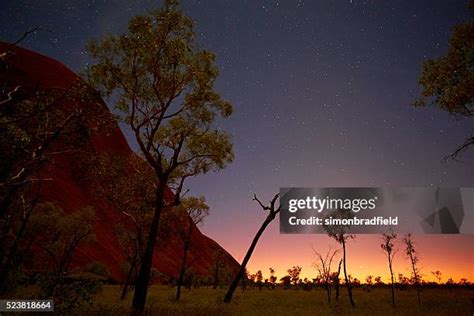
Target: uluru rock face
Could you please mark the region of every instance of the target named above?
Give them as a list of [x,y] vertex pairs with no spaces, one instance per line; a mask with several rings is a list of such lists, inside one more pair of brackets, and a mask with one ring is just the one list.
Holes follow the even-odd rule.
[[[41,174],[50,179],[41,185],[42,200],[54,202],[68,212],[91,205],[96,211],[96,221],[94,225],[96,241],[77,249],[73,259],[73,266],[82,266],[94,261],[98,261],[106,265],[110,271],[112,279],[119,281],[125,279],[121,266],[124,261],[124,256],[113,230],[114,225],[120,222],[126,224],[127,218],[104,198],[99,196],[94,185],[79,179],[74,166],[81,166],[81,156],[72,151],[53,156],[42,168]],[[23,92],[30,93],[39,90],[50,90],[65,91],[83,82],[78,76],[58,61],[25,49],[0,42],[0,51],[11,50],[8,61],[8,80],[16,85],[20,85]],[[88,143],[80,149],[92,153],[126,156],[135,155],[102,99],[94,92],[94,102],[88,102],[89,98],[58,101],[65,112],[74,109],[85,109],[84,114],[91,117],[86,119],[94,130],[98,118],[111,122],[112,126],[106,133],[96,132],[91,134]],[[221,261],[231,271],[237,271],[238,265],[235,259],[210,238],[202,234],[197,227],[193,230],[192,242],[189,257],[193,270],[200,275],[207,276],[211,275],[216,253],[220,253]],[[171,277],[177,277],[182,256],[182,242],[175,232],[182,222],[171,222],[170,233],[165,240],[160,240],[152,264],[162,273]],[[168,191],[168,197],[172,198],[172,192]],[[63,143],[55,145],[61,147]]]

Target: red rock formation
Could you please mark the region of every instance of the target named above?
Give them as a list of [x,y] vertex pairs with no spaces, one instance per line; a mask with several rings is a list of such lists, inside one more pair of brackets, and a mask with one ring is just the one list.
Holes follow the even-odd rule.
[[[109,269],[113,279],[120,280],[124,277],[120,267],[124,259],[122,252],[112,230],[115,223],[127,220],[111,204],[97,196],[94,187],[78,180],[72,166],[81,164],[80,158],[74,152],[56,156],[46,164],[41,173],[51,179],[42,185],[42,195],[46,201],[53,201],[68,212],[87,206],[95,207],[97,219],[94,225],[94,232],[96,236],[96,242],[79,248],[73,258],[73,265],[81,266],[94,261],[99,261],[105,264]],[[8,80],[17,85],[21,85],[23,92],[30,92],[38,90],[67,90],[82,81],[78,76],[62,64],[47,57],[19,47],[11,47],[7,44],[0,42],[0,51],[11,50],[8,61]],[[192,239],[192,248],[190,252],[190,260],[193,264],[193,270],[202,275],[210,275],[212,267],[214,253],[222,249],[225,255],[224,260],[231,271],[236,271],[238,264],[233,257],[220,247],[215,241],[204,235],[196,227]],[[126,156],[134,154],[115,121],[110,133],[94,133],[86,150],[96,153],[103,153]],[[170,276],[176,276],[178,272],[182,250],[180,239],[176,234],[172,235],[166,240],[161,242],[152,263],[160,272]],[[112,117],[105,103],[97,96],[93,105],[79,101],[75,104],[70,104],[70,100],[64,100],[60,105],[66,111],[74,107],[95,107],[93,112],[98,116]],[[172,198],[171,190],[167,197]],[[89,120],[94,123],[94,116]],[[172,226],[171,231],[176,231]],[[177,222],[173,225],[181,225]]]

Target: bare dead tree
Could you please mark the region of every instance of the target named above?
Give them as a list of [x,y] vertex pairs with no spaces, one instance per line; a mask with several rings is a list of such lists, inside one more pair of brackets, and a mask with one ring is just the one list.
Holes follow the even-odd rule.
[[268,215],[257,232],[240,266],[240,268],[235,278],[231,284],[225,296],[224,301],[226,303],[230,303],[232,299],[233,294],[245,272],[247,264],[257,244],[259,239],[265,230],[268,225],[274,220],[276,216],[280,211],[280,206],[276,207],[276,202],[280,194],[276,194],[272,200],[271,200],[269,205],[264,205],[258,198],[255,194],[253,200],[257,202],[264,211],[268,211]]
[[328,303],[331,304],[331,282],[333,278],[331,272],[331,268],[332,262],[334,258],[338,251],[330,248],[329,249],[325,256],[324,256],[313,248],[313,251],[317,259],[314,265],[318,271],[320,277],[324,284],[325,289],[327,294]]

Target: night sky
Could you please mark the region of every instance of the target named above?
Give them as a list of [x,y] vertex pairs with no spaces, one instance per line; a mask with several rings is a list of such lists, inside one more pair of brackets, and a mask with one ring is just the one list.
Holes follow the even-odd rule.
[[[446,54],[448,40],[455,25],[469,19],[466,1],[326,1],[184,1],[182,9],[195,20],[199,45],[216,53],[221,74],[217,82],[217,90],[234,105],[235,114],[220,126],[233,134],[236,161],[222,172],[198,177],[188,183],[193,195],[205,195],[212,212],[202,230],[241,260],[250,241],[265,215],[251,200],[254,192],[267,201],[283,186],[474,186],[474,150],[465,154],[462,162],[441,163],[442,158],[453,151],[473,130],[472,121],[459,120],[436,108],[415,108],[411,105],[420,90],[417,81],[422,61]],[[27,29],[38,26],[51,30],[28,37],[21,45],[61,61],[75,71],[80,72],[91,61],[85,50],[86,42],[92,38],[101,39],[106,33],[123,33],[130,17],[158,7],[160,1],[38,1],[9,0],[0,2],[0,39],[13,42]],[[251,270],[276,266],[279,274],[292,265],[303,265],[303,273],[313,273],[311,244],[325,250],[329,241],[324,237],[311,235],[299,236],[279,235],[277,220],[264,236],[250,265]],[[418,236],[421,252],[427,268],[451,271],[462,270],[474,263],[473,236]],[[385,265],[379,246],[379,236],[362,236],[355,239],[352,253],[354,274],[378,270],[376,265],[367,267],[362,258],[372,256]],[[450,253],[449,259],[438,257],[439,249]]]

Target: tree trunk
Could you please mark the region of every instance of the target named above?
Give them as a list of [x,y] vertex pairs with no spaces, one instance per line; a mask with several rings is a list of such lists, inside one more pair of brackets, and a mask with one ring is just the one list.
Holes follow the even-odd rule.
[[348,279],[347,273],[346,260],[346,247],[344,238],[342,242],[343,250],[343,264],[345,280],[346,285],[350,302],[352,307],[355,307],[355,304],[352,295],[352,288],[350,283]]
[[20,186],[14,186],[12,185],[11,187],[7,189],[7,191],[4,196],[4,197],[0,203],[0,219],[6,213],[11,203],[16,192],[18,191],[19,187]]
[[390,259],[389,260],[389,266],[391,277],[391,288],[392,304],[394,308],[396,305],[395,300],[394,283],[394,278],[393,274],[392,263]]
[[413,275],[413,276],[415,280],[415,288],[416,288],[418,304],[421,305],[421,301],[419,283],[419,276],[417,270],[415,266],[415,260],[411,252],[410,254],[410,260],[412,265]]
[[420,290],[419,284],[417,281],[416,286],[417,296],[418,304],[421,305],[421,301]]
[[160,180],[156,193],[156,199],[155,210],[149,232],[147,244],[141,262],[140,267],[135,286],[135,290],[132,305],[132,314],[137,315],[143,314],[145,306],[147,295],[150,278],[150,273],[152,265],[152,261],[155,248],[161,215],[164,205],[164,194],[166,186],[166,181]]
[[332,303],[331,302],[330,284],[329,282],[325,282],[325,286],[327,294],[328,304]]
[[184,279],[184,275],[186,270],[186,264],[188,252],[190,246],[190,242],[193,228],[193,224],[191,218],[190,220],[189,227],[188,236],[186,236],[186,240],[184,244],[183,253],[183,258],[179,276],[178,280],[176,296],[176,300],[180,300],[181,290],[182,284]]
[[135,267],[138,260],[138,255],[139,254],[135,255],[131,263],[129,271],[123,288],[122,291],[120,298],[120,300],[124,300],[126,297],[130,283],[132,282],[132,278],[133,274],[135,271]]
[[22,221],[20,228],[16,235],[15,239],[11,247],[10,247],[6,261],[2,268],[0,272],[0,291],[3,289],[9,273],[11,268],[12,268],[14,259],[16,255],[20,240],[22,239],[27,227],[28,222],[35,207],[39,196],[39,190],[31,203],[31,205],[25,217]]
[[218,287],[219,283],[219,275],[220,265],[220,261],[218,261],[215,266],[216,268],[214,272],[213,288],[214,290]]
[[340,293],[339,282],[340,271],[341,269],[342,260],[340,260],[338,265],[338,269],[337,274],[335,280],[335,285],[336,297],[336,301],[338,301]]
[[275,214],[269,214],[258,231],[252,242],[250,247],[247,252],[245,257],[235,278],[229,288],[224,300],[225,303],[229,303],[231,301],[233,294],[246,270],[246,266],[257,244],[259,239],[270,222],[275,218]]

